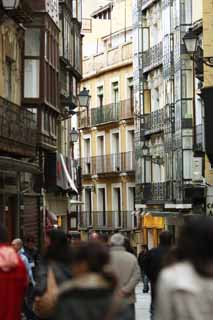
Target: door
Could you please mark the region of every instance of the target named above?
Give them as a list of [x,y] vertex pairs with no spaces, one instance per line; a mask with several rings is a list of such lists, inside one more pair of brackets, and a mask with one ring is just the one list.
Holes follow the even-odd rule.
[[105,188],[98,188],[98,199],[97,197],[98,205],[97,203],[98,209],[98,214],[97,219],[98,223],[98,227],[102,227],[106,226],[106,193]]
[[105,173],[106,171],[105,165],[104,148],[104,136],[98,136],[97,139],[97,155],[96,166],[97,174],[100,173]]
[[135,209],[135,187],[128,187],[128,204],[127,221],[127,228],[130,229],[134,228],[136,226],[135,219],[136,218],[134,214],[133,216],[132,213]]
[[116,228],[121,228],[122,226],[122,215],[121,206],[122,208],[121,199],[121,191],[120,187],[114,187],[113,190],[113,218],[113,226]]
[[84,165],[83,172],[86,174],[91,174],[91,151],[90,153],[91,147],[90,145],[91,141],[90,143],[90,138],[86,138],[85,140],[84,138]]
[[111,147],[112,153],[111,158],[112,168],[112,172],[120,172],[121,168],[120,167],[120,155],[119,148],[120,150],[119,143],[119,132],[117,132],[112,134],[112,143]]
[[133,171],[135,169],[134,166],[134,151],[135,147],[134,140],[134,130],[128,130],[127,133],[127,146],[126,163],[126,171]]
[[84,223],[86,226],[87,227],[92,226],[92,192],[91,188],[86,188],[85,191],[85,208],[86,210],[84,218]]

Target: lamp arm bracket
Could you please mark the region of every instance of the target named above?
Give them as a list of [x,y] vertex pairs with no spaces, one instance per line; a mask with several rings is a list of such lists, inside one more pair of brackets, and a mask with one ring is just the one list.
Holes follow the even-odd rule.
[[209,57],[204,57],[203,60],[204,64],[205,64],[210,67],[213,67],[213,56]]

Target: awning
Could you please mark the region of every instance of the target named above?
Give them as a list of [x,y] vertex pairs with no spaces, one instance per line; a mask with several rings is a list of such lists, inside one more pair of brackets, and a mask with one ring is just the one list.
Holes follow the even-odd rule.
[[67,191],[70,190],[75,191],[73,192],[78,193],[78,191],[73,180],[72,179],[68,171],[64,158],[62,154],[58,154],[57,157],[57,186]]

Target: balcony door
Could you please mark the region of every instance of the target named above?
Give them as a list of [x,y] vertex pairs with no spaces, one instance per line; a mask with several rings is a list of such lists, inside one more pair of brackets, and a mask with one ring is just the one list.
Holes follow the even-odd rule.
[[97,196],[97,206],[98,210],[97,221],[98,227],[105,227],[106,225],[106,191],[105,187],[98,187]]
[[85,189],[85,206],[86,213],[85,215],[87,228],[89,226],[92,226],[92,191],[90,187],[89,187]]
[[119,132],[113,132],[111,138],[111,156],[112,172],[120,172],[121,168],[120,157],[120,145]]
[[97,173],[104,173],[106,172],[105,161],[105,156],[104,158],[105,152],[105,139],[104,135],[100,135],[98,136],[97,137],[97,152],[96,150],[97,156],[96,167]]
[[127,143],[126,148],[127,152],[126,157],[126,167],[127,171],[131,171],[134,170],[134,152],[135,148],[134,137],[134,129],[128,130],[127,128]]
[[132,229],[136,224],[136,219],[135,215],[132,215],[132,213],[135,209],[135,186],[128,186],[127,193],[127,206],[128,210],[127,217],[127,227],[128,229]]
[[112,192],[113,190],[112,194],[113,204],[112,202],[113,208],[113,227],[117,228],[121,228],[122,224],[122,214],[121,209],[122,211],[121,191],[121,187],[120,186],[118,187],[113,187]]
[[84,163],[83,172],[86,174],[91,174],[91,141],[90,137],[88,138],[84,138]]
[[113,108],[112,110],[113,114],[113,118],[112,120],[116,121],[120,119],[118,119],[119,105],[119,85],[117,81],[112,83],[112,100]]

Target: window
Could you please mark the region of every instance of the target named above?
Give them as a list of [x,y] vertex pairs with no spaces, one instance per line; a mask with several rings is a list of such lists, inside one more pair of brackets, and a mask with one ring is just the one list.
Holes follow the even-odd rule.
[[[27,29],[25,33],[25,51],[24,74],[24,97],[27,98],[39,98],[40,92],[39,88],[40,82],[40,77],[39,79],[40,71],[40,30],[35,28],[31,28],[33,29]],[[47,41],[46,37],[45,36],[45,41]]]
[[112,85],[112,101],[114,104],[118,104],[119,98],[119,91],[118,82],[113,82]]
[[97,89],[97,107],[103,107],[103,99],[104,95],[103,94],[103,86],[99,86]]
[[48,132],[50,131],[50,120],[49,115],[47,110],[44,110],[42,114],[43,114],[43,131]]
[[5,97],[10,100],[12,99],[12,63],[13,63],[11,59],[7,57],[6,56],[5,73]]

